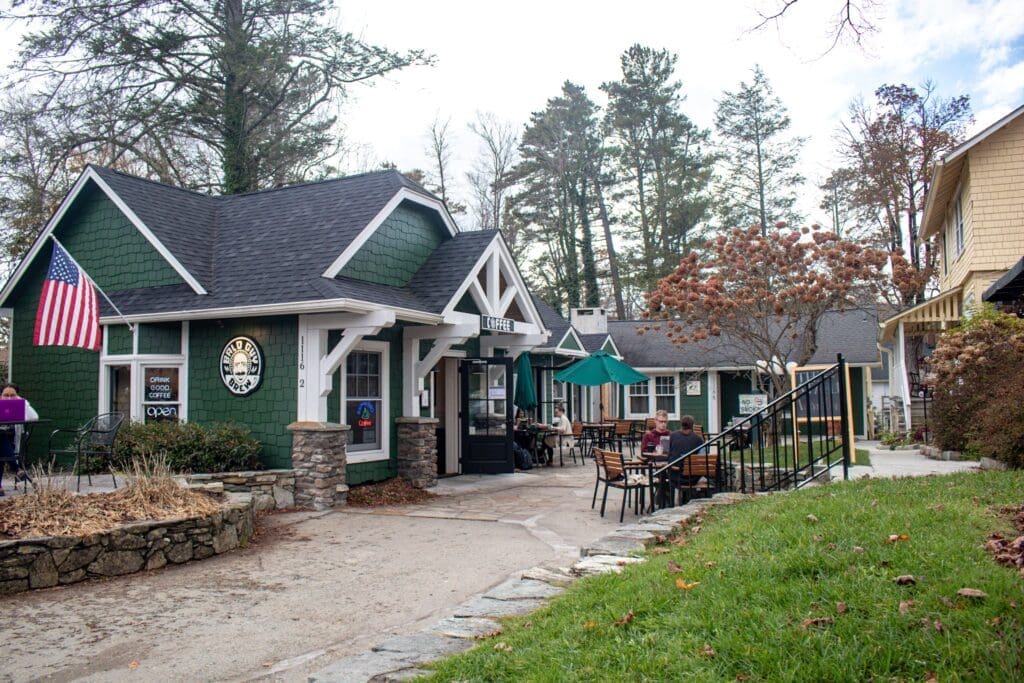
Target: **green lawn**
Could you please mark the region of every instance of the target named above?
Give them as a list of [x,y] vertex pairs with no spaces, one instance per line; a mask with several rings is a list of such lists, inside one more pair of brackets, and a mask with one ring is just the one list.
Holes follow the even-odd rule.
[[[737,505],[710,508],[697,533],[683,531],[688,542],[622,572],[579,581],[569,592],[534,614],[508,621],[502,634],[484,641],[472,651],[440,663],[431,681],[745,680],[768,681],[924,681],[934,674],[937,681],[1020,681],[1024,654],[1024,575],[995,563],[983,547],[989,532],[1015,536],[1008,518],[996,508],[1024,503],[1024,472],[987,473],[908,479],[852,481],[761,498]],[[988,594],[982,599],[957,596],[960,588],[976,588]],[[897,585],[895,577],[912,574],[916,584]]]

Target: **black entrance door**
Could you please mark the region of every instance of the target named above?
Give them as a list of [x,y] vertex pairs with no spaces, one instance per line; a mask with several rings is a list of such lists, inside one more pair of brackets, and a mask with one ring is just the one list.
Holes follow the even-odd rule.
[[461,463],[463,473],[510,473],[515,470],[512,451],[513,433],[512,359],[496,358],[466,359],[460,363],[462,444]]

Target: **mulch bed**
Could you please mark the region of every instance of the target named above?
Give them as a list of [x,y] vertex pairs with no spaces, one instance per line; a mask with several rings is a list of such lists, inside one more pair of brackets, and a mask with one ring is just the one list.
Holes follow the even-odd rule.
[[434,495],[422,489],[415,488],[408,482],[397,477],[386,481],[378,483],[358,485],[350,488],[347,498],[348,505],[358,507],[371,507],[414,504],[422,503],[432,499]]
[[1003,507],[1000,512],[1011,516],[1015,528],[1019,535],[1014,540],[1009,540],[997,533],[991,534],[986,544],[986,549],[990,551],[997,562],[1016,568],[1020,573],[1024,575],[1024,505],[1015,507]]
[[220,504],[209,495],[201,492],[184,489],[171,478],[136,478],[114,492],[79,495],[62,488],[50,488],[44,484],[28,494],[0,501],[0,539],[26,538],[37,536],[81,536],[109,530],[129,522],[147,520],[158,520],[198,516],[210,514],[220,509]]

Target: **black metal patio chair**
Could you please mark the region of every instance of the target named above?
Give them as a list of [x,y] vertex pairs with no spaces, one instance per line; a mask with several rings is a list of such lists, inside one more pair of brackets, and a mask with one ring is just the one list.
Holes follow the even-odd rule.
[[[113,453],[117,434],[125,416],[119,412],[99,414],[80,427],[71,429],[66,428],[58,429],[51,433],[48,445],[48,453],[52,466],[59,455],[75,455],[72,473],[77,475],[76,491],[80,491],[82,468],[85,464],[84,458],[97,458],[106,466],[112,477],[115,490],[117,486],[113,466]],[[64,448],[54,448],[54,438],[62,433],[74,435],[69,445]],[[91,467],[86,473],[88,482],[91,487]]]

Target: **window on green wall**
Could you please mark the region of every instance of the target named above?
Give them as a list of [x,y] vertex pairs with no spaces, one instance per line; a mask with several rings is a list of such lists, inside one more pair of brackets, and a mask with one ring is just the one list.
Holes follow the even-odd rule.
[[674,375],[658,376],[654,377],[655,385],[655,410],[665,410],[671,415],[677,414],[676,399],[676,379]]
[[345,409],[346,421],[350,428],[347,447],[354,452],[382,449],[381,424],[383,416],[383,395],[382,354],[378,352],[366,351],[352,351],[348,356],[346,364],[346,402]]
[[649,406],[649,384],[646,380],[629,385],[629,410],[631,414],[638,415],[646,415],[650,413]]

